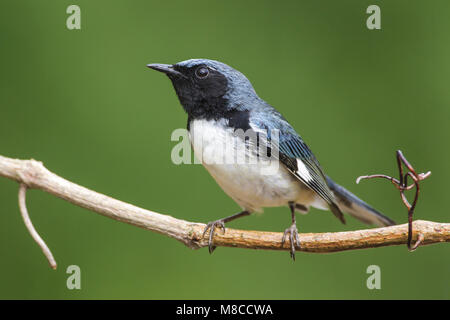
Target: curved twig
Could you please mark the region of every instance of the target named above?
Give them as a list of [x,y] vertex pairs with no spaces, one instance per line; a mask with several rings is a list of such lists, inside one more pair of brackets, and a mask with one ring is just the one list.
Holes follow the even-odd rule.
[[56,270],[57,264],[50,250],[44,241],[35,229],[30,219],[26,205],[26,195],[27,187],[24,183],[20,183],[19,192],[18,196],[19,204],[20,211],[26,227],[32,237],[39,246],[43,252],[48,261],[51,268]]
[[[390,180],[395,187],[399,190],[402,201],[408,210],[408,231],[407,246],[409,251],[413,251],[417,249],[419,245],[423,242],[424,235],[420,233],[417,242],[412,246],[413,220],[413,215],[419,196],[420,190],[420,186],[419,182],[427,178],[431,175],[431,171],[424,173],[420,173],[418,174],[400,150],[397,150],[396,154],[396,158],[399,174],[399,180],[387,175],[381,174],[362,176],[358,177],[356,181],[357,184],[364,179],[382,178]],[[410,190],[415,187],[416,191],[411,205],[404,192]],[[403,164],[404,164],[409,171],[405,174],[403,172]],[[408,186],[408,176],[413,180],[412,184]]]

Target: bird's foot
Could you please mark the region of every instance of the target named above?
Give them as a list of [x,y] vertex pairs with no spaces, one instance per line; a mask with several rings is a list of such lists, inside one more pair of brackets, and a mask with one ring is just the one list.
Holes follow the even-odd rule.
[[290,255],[293,260],[295,261],[295,247],[300,247],[300,243],[298,234],[298,230],[295,223],[293,223],[290,227],[285,230],[282,239],[282,246],[284,246],[285,241],[288,234],[289,234],[289,238],[291,247]]
[[210,231],[208,245],[209,249],[209,253],[212,254],[212,253],[216,248],[217,247],[213,245],[213,238],[215,231],[216,228],[218,227],[222,228],[224,234],[225,232],[225,225],[223,219],[218,219],[220,220],[213,221],[208,223],[204,230],[203,234],[203,238],[209,229]]

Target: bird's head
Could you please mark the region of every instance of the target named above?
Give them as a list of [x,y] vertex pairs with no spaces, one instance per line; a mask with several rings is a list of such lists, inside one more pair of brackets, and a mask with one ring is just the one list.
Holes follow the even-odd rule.
[[189,115],[193,117],[217,117],[224,113],[237,109],[245,110],[247,106],[251,104],[252,100],[258,98],[250,82],[243,74],[227,65],[217,61],[205,59],[191,59],[171,65],[167,64],[152,64],[146,65],[150,68],[165,73],[172,82],[181,104]]

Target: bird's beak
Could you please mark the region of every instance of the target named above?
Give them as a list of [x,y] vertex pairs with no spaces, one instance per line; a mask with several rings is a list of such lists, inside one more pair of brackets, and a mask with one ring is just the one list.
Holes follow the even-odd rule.
[[163,64],[148,64],[147,67],[153,69],[157,71],[162,72],[169,76],[173,76],[186,77],[181,73],[179,72],[174,69],[173,65]]

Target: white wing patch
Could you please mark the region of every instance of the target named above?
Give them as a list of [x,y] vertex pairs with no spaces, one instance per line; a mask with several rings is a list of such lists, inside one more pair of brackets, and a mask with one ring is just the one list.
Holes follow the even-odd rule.
[[307,181],[312,181],[313,179],[309,171],[305,165],[300,159],[296,159],[297,161],[297,171],[296,173],[303,179]]

